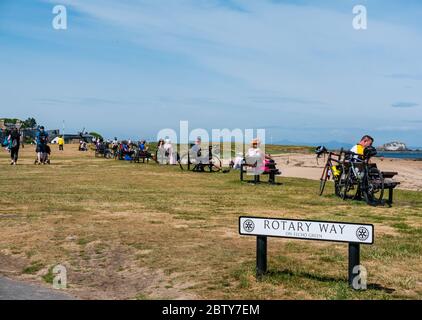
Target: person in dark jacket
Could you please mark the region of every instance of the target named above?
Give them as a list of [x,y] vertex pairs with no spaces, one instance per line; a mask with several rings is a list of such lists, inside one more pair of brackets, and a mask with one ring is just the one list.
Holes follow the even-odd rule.
[[20,134],[17,128],[13,128],[8,138],[10,147],[11,161],[11,165],[16,165],[18,160],[19,151],[20,145]]
[[36,147],[37,159],[36,163],[41,164],[45,164],[47,158],[46,147],[49,140],[49,136],[47,132],[45,130],[44,126],[41,126],[37,132],[36,135]]

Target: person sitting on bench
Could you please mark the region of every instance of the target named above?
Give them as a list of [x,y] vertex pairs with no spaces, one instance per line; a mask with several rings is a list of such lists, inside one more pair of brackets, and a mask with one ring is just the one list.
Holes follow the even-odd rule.
[[265,156],[264,165],[264,173],[267,174],[271,173],[272,172],[276,175],[282,173],[276,168],[276,164],[275,162],[272,158],[270,154],[266,154]]
[[201,150],[202,152],[201,145],[201,137],[197,137],[197,138],[194,145],[192,146],[190,150],[193,156],[195,156],[195,158],[197,158],[201,157]]
[[190,152],[193,160],[194,158],[198,164],[200,162],[204,164],[209,162],[209,161],[208,157],[204,157],[204,156],[201,145],[202,141],[200,136],[199,135],[195,141],[195,144],[191,147]]
[[248,150],[245,156],[245,161],[247,165],[252,166],[252,170],[251,170],[253,175],[258,175],[264,172],[264,170],[265,164],[264,166],[265,155],[259,147],[260,143],[260,139],[253,139],[251,142],[251,146]]
[[123,141],[122,146],[122,154],[124,158],[126,155],[131,158],[133,156],[134,152],[131,147],[129,143],[127,141]]
[[[86,142],[82,140],[79,141],[79,146],[78,150],[81,151],[87,151],[87,149]],[[98,149],[100,144],[97,143],[96,145],[97,151]]]
[[146,140],[141,140],[138,146],[138,147],[141,153],[146,153],[149,149],[148,144],[147,146]]
[[361,161],[364,159],[364,152],[365,148],[371,147],[374,141],[374,140],[371,136],[367,135],[364,135],[361,139],[359,143],[354,146],[350,151],[354,153],[351,160],[356,162]]
[[[260,173],[268,174],[269,173],[273,171],[274,171],[275,174],[280,174],[280,171],[276,168],[276,164],[271,155],[269,154],[264,154],[259,147],[260,143],[261,142],[257,139],[253,139],[255,140],[252,140],[252,146],[248,151],[248,155],[247,153],[246,160],[247,164],[251,164],[255,163],[256,161],[256,167],[260,169]],[[253,163],[251,163],[251,159],[252,161]],[[255,162],[254,161],[255,158]]]
[[233,159],[230,164],[231,167],[235,170],[240,170],[242,162],[243,162],[244,158],[244,157],[243,153],[238,153],[235,158],[233,162]]
[[202,165],[205,165],[209,163],[209,156],[207,152],[203,152],[202,147],[201,145],[202,141],[200,136],[198,136],[195,141],[195,144],[191,147],[189,152],[190,156],[191,162],[195,165],[193,170],[196,171],[204,171],[204,166]]
[[276,167],[276,163],[272,158],[270,154],[266,154],[259,148],[260,142],[258,139],[253,139],[251,143],[251,148],[249,148],[242,161],[240,168],[240,180],[244,182],[244,172],[254,176],[253,180],[247,180],[247,181],[255,184],[260,182],[260,174],[268,174],[268,183],[274,185],[279,185],[280,183],[276,182],[276,175],[279,175],[281,173]]

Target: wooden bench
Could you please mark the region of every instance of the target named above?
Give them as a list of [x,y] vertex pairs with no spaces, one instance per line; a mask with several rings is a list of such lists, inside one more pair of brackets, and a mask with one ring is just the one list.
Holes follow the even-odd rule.
[[152,156],[149,152],[145,151],[139,151],[141,152],[136,152],[134,156],[133,157],[131,162],[141,163],[140,162],[141,158],[142,159],[142,163],[146,163],[145,162],[146,159],[148,164],[150,158],[151,160]]
[[[260,176],[260,174],[253,174],[253,180],[245,180],[244,175],[247,171],[248,168],[256,169],[257,165],[257,160],[255,163],[251,164],[247,163],[245,158],[244,158],[240,166],[240,181],[243,182],[247,182],[255,184],[261,183]],[[276,180],[276,176],[279,172],[280,171],[276,168],[276,164],[274,161],[274,168],[269,169],[269,172],[265,172],[261,173],[261,174],[266,175],[268,175],[268,183],[272,185],[279,185],[282,183],[277,183]]]
[[388,201],[387,199],[387,203],[391,208],[393,201],[393,190],[401,183],[393,180],[392,180],[394,176],[398,174],[397,172],[392,172],[384,171],[386,172],[381,172],[384,179],[384,190],[388,189],[389,190]]

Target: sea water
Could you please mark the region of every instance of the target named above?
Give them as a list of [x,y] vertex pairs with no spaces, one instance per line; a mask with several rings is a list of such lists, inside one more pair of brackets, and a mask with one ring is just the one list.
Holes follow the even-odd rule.
[[383,152],[379,151],[377,154],[377,157],[391,158],[408,159],[415,159],[422,160],[422,151],[415,151],[411,152],[407,151],[399,152]]

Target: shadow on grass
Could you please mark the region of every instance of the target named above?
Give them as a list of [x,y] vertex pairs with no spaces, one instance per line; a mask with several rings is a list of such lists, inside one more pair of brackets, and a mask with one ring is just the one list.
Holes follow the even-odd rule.
[[[274,281],[279,282],[287,279],[291,280],[294,278],[305,278],[307,279],[325,283],[333,283],[333,284],[341,282],[346,283],[348,282],[347,279],[339,277],[333,277],[315,274],[310,273],[306,272],[295,272],[288,269],[282,270],[270,270],[265,273],[262,280],[272,282]],[[367,290],[382,291],[389,294],[394,293],[395,289],[384,287],[379,284],[367,284]]]

